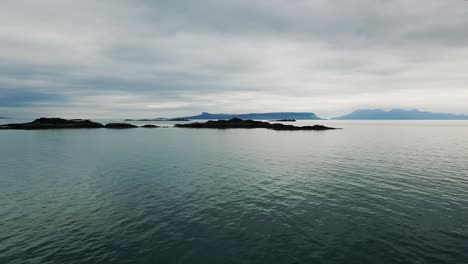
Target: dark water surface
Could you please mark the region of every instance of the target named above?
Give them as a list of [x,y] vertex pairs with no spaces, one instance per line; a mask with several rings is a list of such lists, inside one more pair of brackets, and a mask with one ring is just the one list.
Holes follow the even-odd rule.
[[[274,131],[261,129],[249,130],[200,130],[176,128],[116,130],[103,129],[87,130],[0,131],[0,263],[307,263],[468,263],[468,121],[386,121],[382,122],[324,121],[319,123],[346,128],[338,131]],[[304,121],[300,125],[317,123]]]

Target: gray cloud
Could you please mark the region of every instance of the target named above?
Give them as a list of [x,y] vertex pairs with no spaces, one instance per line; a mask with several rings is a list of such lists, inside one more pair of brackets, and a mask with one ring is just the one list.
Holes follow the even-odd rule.
[[359,108],[401,107],[468,114],[468,76],[466,72],[468,65],[468,3],[462,0],[390,1],[361,0],[345,1],[332,0],[306,1],[261,0],[251,1],[143,1],[108,0],[100,1],[45,0],[37,1],[6,0],[2,2],[0,13],[0,109],[44,115],[61,115],[94,117],[143,116],[147,117],[190,114],[201,111],[230,112],[269,111],[313,111],[322,116],[332,116]]
[[2,93],[0,95],[0,105],[4,107],[29,107],[35,104],[40,105],[49,104],[53,104],[58,102],[62,103],[66,102],[67,99],[59,95],[50,94],[26,90],[18,89],[1,89]]

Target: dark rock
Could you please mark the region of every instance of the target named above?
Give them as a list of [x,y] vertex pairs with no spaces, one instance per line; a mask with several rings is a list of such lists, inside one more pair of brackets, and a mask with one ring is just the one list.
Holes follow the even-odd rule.
[[72,129],[81,128],[102,128],[103,126],[102,124],[88,120],[78,119],[72,119],[70,120],[58,118],[39,118],[32,122],[26,123],[10,124],[0,125],[0,129],[19,129],[23,130],[46,129],[69,129],[74,128]]
[[109,123],[104,126],[105,128],[116,129],[122,129],[133,128],[137,128],[138,126],[126,123]]
[[140,127],[144,128],[157,128],[160,126],[150,124],[146,124]]
[[237,118],[232,118],[234,119],[225,120],[209,121],[202,123],[197,122],[188,124],[176,124],[175,127],[188,128],[207,128],[218,129],[241,128],[245,128],[249,129],[254,128],[263,128],[277,130],[325,130],[338,129],[321,125],[308,126],[304,126],[300,127],[291,125],[286,125],[278,123],[271,123],[259,121],[249,120],[244,120]]

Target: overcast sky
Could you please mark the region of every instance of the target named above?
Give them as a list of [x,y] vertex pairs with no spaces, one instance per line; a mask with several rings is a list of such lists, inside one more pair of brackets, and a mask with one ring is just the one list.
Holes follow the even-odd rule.
[[129,118],[189,115],[203,111],[236,113],[282,111],[311,111],[325,118],[340,115],[359,108],[416,108],[437,112],[468,113],[468,1],[460,0],[283,0],[170,0],[164,1],[124,0],[0,0],[0,116],[28,117],[49,116],[97,118],[112,117]]

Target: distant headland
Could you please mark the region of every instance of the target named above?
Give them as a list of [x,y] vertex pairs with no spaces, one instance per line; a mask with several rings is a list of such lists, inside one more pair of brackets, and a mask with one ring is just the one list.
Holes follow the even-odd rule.
[[425,112],[415,109],[412,110],[398,109],[387,110],[389,111],[378,109],[361,109],[346,115],[334,118],[331,120],[468,120],[468,116],[464,115],[460,115],[444,113],[439,113]]
[[[202,120],[226,120],[234,118],[256,120],[268,120],[274,122],[293,122],[297,120],[327,120],[324,118],[318,117],[315,113],[309,112],[276,112],[254,113],[237,114],[215,113],[203,112],[199,115],[171,118],[163,118],[127,119],[124,121],[179,121]],[[446,113],[440,113],[426,112],[415,109],[410,110],[402,109],[383,110],[381,109],[360,109],[349,114],[329,119],[332,120],[468,120],[468,116]]]
[[265,120],[284,120],[289,119],[289,120],[293,119],[298,120],[324,120],[315,114],[310,112],[278,112],[258,113],[236,114],[212,113],[204,112],[199,115],[192,116],[180,117],[179,118],[192,120],[196,119],[215,120],[229,119],[236,118],[242,119]]

